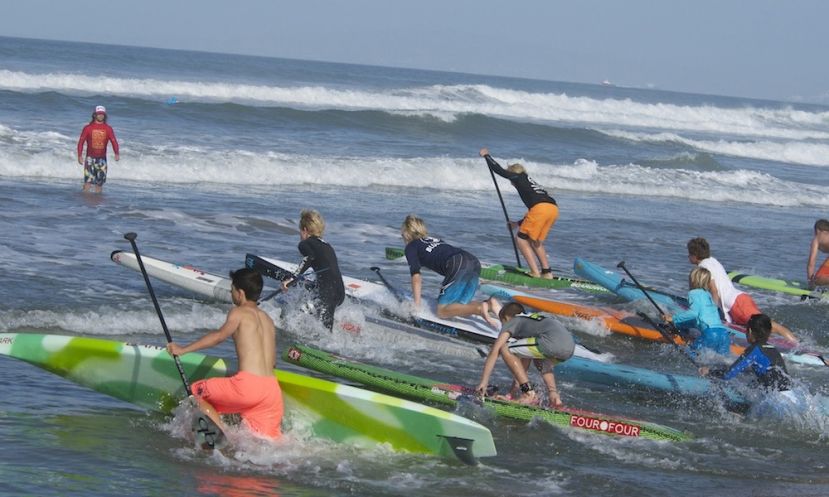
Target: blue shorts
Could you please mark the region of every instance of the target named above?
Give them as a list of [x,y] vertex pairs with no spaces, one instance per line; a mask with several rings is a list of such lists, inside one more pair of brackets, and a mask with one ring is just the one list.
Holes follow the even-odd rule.
[[440,294],[438,298],[438,305],[446,305],[454,303],[467,304],[472,300],[479,286],[479,278],[481,269],[481,265],[477,258],[466,252],[461,252],[450,259],[447,265],[450,268],[443,282]]
[[101,186],[106,182],[107,172],[107,158],[102,158],[86,157],[84,167],[84,183],[88,183],[97,186]]

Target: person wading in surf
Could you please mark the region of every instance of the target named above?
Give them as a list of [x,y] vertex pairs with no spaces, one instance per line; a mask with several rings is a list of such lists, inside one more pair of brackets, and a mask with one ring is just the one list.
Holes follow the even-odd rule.
[[302,210],[300,217],[299,225],[300,231],[300,242],[297,247],[303,257],[297,269],[292,276],[282,281],[283,292],[287,290],[292,282],[300,277],[308,268],[312,268],[316,274],[316,284],[315,289],[317,293],[315,312],[326,328],[333,330],[335,309],[345,301],[345,289],[336,254],[332,246],[322,239],[325,227],[325,221],[317,210]]
[[182,347],[172,342],[166,346],[171,355],[180,355],[215,346],[232,337],[237,353],[239,371],[230,377],[218,377],[197,381],[192,384],[192,391],[202,410],[225,432],[226,428],[219,414],[239,413],[243,421],[252,432],[270,438],[281,437],[281,425],[284,409],[281,389],[273,371],[276,365],[276,330],[272,319],[256,305],[263,286],[262,275],[251,269],[244,268],[231,273],[231,294],[234,306],[229,312],[225,322],[220,329],[208,333],[191,344]]
[[[91,121],[82,130],[77,146],[77,157],[78,163],[84,166],[84,180],[83,191],[88,191],[90,187],[94,185],[96,193],[100,193],[107,178],[107,144],[112,143],[115,160],[120,161],[119,146],[114,131],[111,126],[107,124],[107,114],[104,106],[97,106],[93,112]],[[84,144],[86,144],[86,157],[82,159]]]
[[[709,244],[705,238],[699,237],[691,239],[687,243],[688,259],[690,263],[706,269],[711,273],[709,289],[714,301],[722,310],[727,322],[745,326],[750,317],[761,312],[750,295],[736,289],[721,263],[711,255]],[[772,332],[779,334],[797,344],[797,338],[787,327],[776,321],[772,321]]]

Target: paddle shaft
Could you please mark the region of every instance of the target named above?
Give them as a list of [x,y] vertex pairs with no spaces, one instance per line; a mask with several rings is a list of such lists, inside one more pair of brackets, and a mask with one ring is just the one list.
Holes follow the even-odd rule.
[[665,331],[663,327],[655,322],[644,312],[638,313],[638,315],[646,321],[653,327],[658,330],[665,340],[669,342],[679,352],[691,362],[695,367],[699,368],[700,366],[688,353],[688,352],[677,344],[669,334]]
[[[145,268],[136,243],[137,233],[130,232],[125,234],[124,238],[130,242],[149,293],[166,337],[168,343],[172,343],[173,341],[156,297],[148,275]],[[178,355],[173,355],[174,361],[188,396],[192,395],[191,388]]]
[[488,168],[492,178],[506,221],[510,237],[514,250],[517,263],[517,267],[522,268],[519,253],[508,214],[505,205],[495,174],[491,167],[490,168],[488,164]]
[[370,268],[371,270],[375,272],[382,282],[386,287],[393,295],[398,302],[403,303],[405,299],[400,291],[389,282],[383,275],[380,268],[375,266]]
[[[700,367],[694,359],[674,341],[672,337],[663,329],[663,327],[656,323],[645,313],[637,313],[662,334],[662,336],[687,358],[698,368]],[[624,261],[622,261],[616,266],[623,269],[626,274],[630,277],[633,282],[645,295],[657,310],[660,316],[665,314],[664,313],[657,303],[653,299],[647,291],[637,280],[626,267]]]
[[659,312],[660,316],[664,314],[662,310],[648,292],[636,279],[630,272],[626,267],[624,261],[622,261],[616,266],[623,269],[625,273],[629,276],[635,285],[644,293],[647,298]]

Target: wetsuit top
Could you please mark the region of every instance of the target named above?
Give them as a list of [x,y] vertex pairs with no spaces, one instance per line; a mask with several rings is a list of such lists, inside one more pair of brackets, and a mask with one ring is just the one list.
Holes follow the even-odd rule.
[[514,173],[502,168],[490,155],[486,155],[485,158],[490,169],[500,176],[510,181],[516,189],[520,197],[528,209],[539,203],[549,203],[556,204],[556,201],[549,195],[545,189],[533,180],[525,173]]
[[463,253],[462,249],[457,248],[446,243],[439,239],[431,237],[426,237],[410,241],[405,248],[405,255],[410,268],[410,274],[413,275],[420,273],[421,266],[425,266],[443,276],[447,275],[449,269],[448,262],[455,255]]
[[571,333],[556,319],[543,316],[537,313],[530,314],[518,314],[502,326],[501,332],[506,332],[516,339],[536,337],[545,352],[561,360],[566,360],[573,355],[575,348],[575,342]]
[[698,288],[691,290],[688,294],[689,309],[676,313],[672,316],[672,320],[677,327],[681,329],[696,328],[703,331],[709,328],[725,328],[720,318],[718,307],[714,304],[711,293],[704,289]]
[[344,285],[337,258],[334,250],[328,243],[316,236],[311,236],[297,244],[303,258],[294,274],[296,278],[303,273],[310,267],[314,269],[320,294],[324,296],[344,296]]
[[729,380],[735,377],[741,372],[750,367],[760,383],[766,388],[780,391],[791,390],[791,381],[786,368],[784,360],[779,351],[771,344],[755,344],[748,347],[728,369],[712,371],[710,375]]
[[94,122],[85,126],[82,131],[77,146],[77,152],[79,157],[83,152],[84,143],[86,143],[87,157],[98,158],[106,158],[108,142],[112,143],[114,153],[119,155],[119,146],[112,127],[105,123]]

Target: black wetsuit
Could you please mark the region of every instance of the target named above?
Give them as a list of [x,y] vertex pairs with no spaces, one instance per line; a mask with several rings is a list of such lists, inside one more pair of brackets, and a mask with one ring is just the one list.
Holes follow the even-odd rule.
[[549,195],[545,189],[533,180],[525,173],[514,173],[502,168],[488,153],[484,158],[491,170],[500,176],[510,181],[516,189],[523,202],[528,209],[539,203],[549,203],[556,204],[556,201]]
[[344,284],[334,249],[328,243],[316,236],[311,236],[298,244],[299,251],[304,256],[294,274],[296,278],[303,273],[310,267],[315,271],[317,280],[316,289],[318,296],[317,315],[328,329],[333,329],[334,315],[335,308],[343,303],[345,295]]
[[752,344],[743,352],[733,364],[726,369],[712,371],[710,375],[728,380],[735,377],[744,370],[751,367],[759,383],[768,389],[782,391],[791,390],[791,381],[786,368],[784,360],[780,353],[772,344]]

